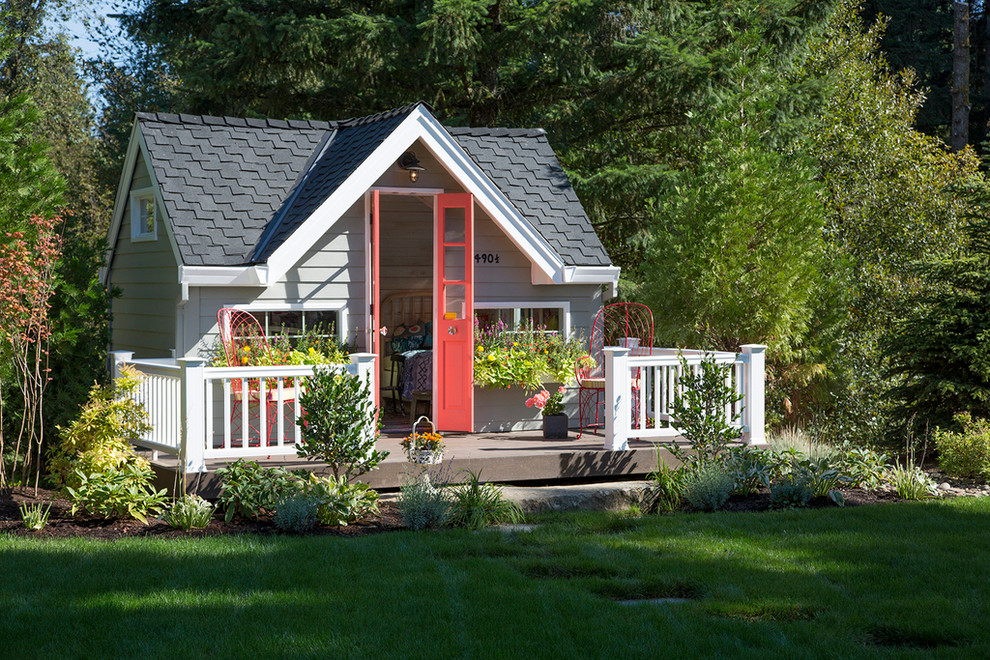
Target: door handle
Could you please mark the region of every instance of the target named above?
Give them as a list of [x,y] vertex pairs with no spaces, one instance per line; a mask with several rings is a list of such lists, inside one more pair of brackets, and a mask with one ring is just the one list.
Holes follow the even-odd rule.
[[457,328],[452,326],[447,329],[448,334],[452,336],[456,334],[457,332]]

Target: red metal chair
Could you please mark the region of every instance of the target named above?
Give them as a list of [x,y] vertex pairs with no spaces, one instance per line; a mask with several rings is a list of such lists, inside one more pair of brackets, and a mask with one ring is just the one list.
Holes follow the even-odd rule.
[[[263,329],[257,319],[248,312],[231,308],[221,308],[217,315],[220,337],[228,366],[232,367],[268,365],[273,364],[272,353]],[[250,405],[261,402],[260,379],[255,378],[246,380],[232,379],[231,384],[233,398],[231,414],[231,440],[243,437],[243,426],[238,433],[234,433],[234,421],[242,419],[242,405],[246,399],[249,406],[249,429],[247,442],[252,444],[252,432],[261,445],[261,431],[250,422],[255,419],[250,413]],[[265,440],[270,443],[271,433],[276,417],[280,413],[277,396],[273,391],[275,383],[266,388],[265,398],[266,412],[266,429]],[[283,390],[283,404],[294,397],[294,393]],[[242,387],[243,382],[247,383],[247,393],[243,392]]]
[[[597,315],[592,330],[589,354],[578,359],[575,368],[575,373],[579,388],[579,429],[578,438],[580,438],[585,427],[584,421],[585,409],[590,402],[594,401],[595,423],[588,426],[596,427],[601,426],[600,412],[604,403],[603,397],[605,388],[604,357],[603,349],[607,346],[622,346],[632,348],[649,348],[653,346],[654,334],[654,324],[652,312],[648,306],[638,303],[614,303],[604,307]],[[631,385],[634,392],[634,398],[638,394],[639,384],[636,376]],[[589,364],[588,358],[592,359],[594,364]]]

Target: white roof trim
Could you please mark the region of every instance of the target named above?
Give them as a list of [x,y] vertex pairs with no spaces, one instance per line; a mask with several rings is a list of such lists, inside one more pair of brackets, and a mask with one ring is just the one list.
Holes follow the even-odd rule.
[[255,265],[251,266],[179,266],[179,279],[182,284],[193,286],[267,286],[270,282],[268,265]]
[[556,283],[564,283],[564,263],[558,254],[487,177],[438,121],[422,106],[417,106],[323,203],[268,258],[269,282],[276,282],[308,252],[316,238],[324,235],[347,209],[351,208],[416,140],[420,140],[476,201],[543,275]]
[[108,241],[105,254],[105,265],[100,274],[104,286],[108,283],[111,271],[114,252],[123,222],[124,210],[128,203],[133,192],[132,187],[134,171],[136,167],[138,154],[143,158],[151,180],[151,186],[140,191],[152,190],[157,208],[161,211],[161,222],[173,253],[176,265],[181,269],[182,260],[161,194],[161,189],[150,156],[145,139],[140,129],[140,122],[135,119],[124,164],[124,168],[115,199],[111,223],[108,233]]

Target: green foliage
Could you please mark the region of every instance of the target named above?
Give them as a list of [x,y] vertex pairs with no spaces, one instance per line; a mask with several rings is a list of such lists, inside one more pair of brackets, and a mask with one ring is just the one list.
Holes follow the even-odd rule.
[[283,467],[264,468],[257,462],[240,459],[217,470],[216,474],[221,480],[221,491],[219,501],[225,509],[225,519],[228,523],[236,514],[246,518],[253,519],[265,512],[275,511],[279,503],[298,491],[301,487],[300,481]]
[[32,504],[22,503],[19,509],[22,521],[26,529],[33,531],[41,531],[47,524],[51,507],[51,503],[46,503],[37,502]]
[[316,475],[310,475],[309,479],[303,486],[307,494],[314,498],[318,505],[316,512],[317,519],[321,524],[335,526],[345,526],[369,515],[379,513],[378,502],[379,494],[366,484],[358,482],[349,483],[344,477],[320,477]]
[[433,486],[428,479],[415,479],[402,484],[397,502],[405,525],[414,530],[441,528],[448,523],[451,513],[451,501],[446,489]]
[[655,448],[657,459],[657,469],[647,477],[653,483],[646,487],[641,496],[640,509],[646,513],[667,513],[679,509],[684,499],[685,481],[688,471],[682,468],[673,469],[662,460],[659,444]]
[[866,447],[858,447],[847,444],[840,449],[836,457],[839,471],[849,479],[849,485],[855,487],[863,486],[869,488],[877,487],[883,482],[886,472],[887,455]]
[[890,373],[902,380],[888,393],[898,404],[897,411],[904,419],[913,418],[917,427],[951,427],[955,413],[968,412],[979,417],[986,417],[990,398],[990,309],[986,304],[990,291],[990,190],[973,190],[982,205],[967,229],[967,252],[951,257],[929,257],[918,269],[929,285],[920,292],[907,297],[904,316],[892,329],[884,345],[890,357]]
[[201,529],[207,527],[212,519],[216,507],[197,495],[187,494],[175,500],[166,508],[162,515],[163,520],[173,528],[182,530]]
[[822,253],[821,228],[823,215],[815,173],[806,160],[794,154],[779,154],[765,146],[757,135],[741,131],[733,120],[720,120],[711,124],[711,137],[699,151],[699,165],[680,174],[677,184],[657,203],[657,220],[645,245],[644,258],[638,269],[636,298],[654,309],[656,343],[665,346],[706,346],[721,350],[736,350],[745,343],[768,343],[775,354],[790,355],[807,330],[819,277],[818,266]]
[[715,511],[721,508],[727,501],[734,487],[735,483],[732,475],[726,472],[722,465],[711,463],[697,465],[695,469],[689,471],[683,479],[684,498],[694,509],[705,511]]
[[297,493],[279,503],[274,516],[274,522],[277,528],[283,531],[299,533],[308,531],[314,527],[317,519],[317,511],[321,504],[320,498],[310,493]]
[[937,492],[936,486],[921,468],[910,461],[904,465],[899,464],[891,467],[888,473],[888,480],[894,487],[899,497],[909,500],[920,500],[935,496]]
[[956,415],[955,420],[961,429],[959,432],[939,429],[935,432],[934,441],[939,454],[938,458],[940,467],[951,476],[976,478],[990,483],[990,421],[983,419],[973,419],[969,412]]
[[675,398],[673,408],[674,423],[680,433],[689,443],[693,454],[687,454],[675,444],[670,448],[687,466],[722,465],[725,459],[725,453],[730,443],[741,438],[741,430],[728,424],[738,420],[740,415],[737,411],[727,423],[725,412],[726,406],[741,399],[726,382],[729,366],[717,364],[714,356],[708,355],[702,359],[698,370],[693,369],[684,357],[680,356],[681,372],[679,380],[679,390]]
[[108,467],[101,471],[88,474],[79,469],[75,470],[74,482],[76,487],[66,486],[65,490],[68,499],[72,503],[71,514],[75,515],[80,509],[105,518],[118,518],[131,517],[147,524],[147,517],[160,511],[167,500],[165,489],[156,491],[152,485],[154,478],[154,472],[146,462],[140,463],[134,462],[118,467]]
[[837,466],[834,459],[822,458],[818,460],[804,459],[792,464],[791,468],[792,480],[803,483],[810,489],[813,497],[823,497],[830,496],[835,491],[849,482],[849,477],[845,476]]
[[732,448],[729,452],[725,464],[725,469],[732,478],[734,483],[732,494],[736,495],[745,496],[753,494],[761,487],[769,488],[772,481],[780,475],[781,470],[780,463],[771,451],[745,446]]
[[150,430],[144,405],[131,398],[139,384],[139,374],[130,367],[125,367],[114,384],[109,386],[95,385],[90,390],[89,400],[80,412],[78,418],[67,427],[58,429],[62,441],[49,459],[49,469],[56,485],[78,485],[77,470],[89,475],[112,469],[121,469],[131,465],[147,467],[147,462],[135,453],[129,441]]
[[771,486],[771,505],[780,508],[801,508],[807,505],[813,496],[813,491],[806,481],[799,476],[789,475]]
[[388,452],[375,450],[375,446],[380,430],[380,421],[371,399],[369,383],[330,368],[317,366],[305,392],[299,398],[304,413],[298,422],[302,438],[297,449],[299,457],[325,462],[335,478],[347,481],[374,468],[388,456]]
[[501,487],[491,483],[480,483],[480,471],[476,473],[469,471],[465,482],[447,487],[451,493],[450,524],[475,529],[481,529],[492,525],[504,523],[519,523],[523,518],[523,513],[515,503],[505,498]]

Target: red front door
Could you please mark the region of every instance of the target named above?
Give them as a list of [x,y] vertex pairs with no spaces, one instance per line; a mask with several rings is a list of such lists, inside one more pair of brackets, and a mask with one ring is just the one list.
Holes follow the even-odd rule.
[[473,432],[473,322],[474,316],[473,293],[473,199],[470,193],[437,195],[437,209],[435,250],[434,341],[434,410],[435,422],[439,430]]

